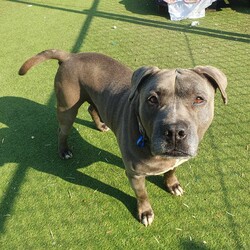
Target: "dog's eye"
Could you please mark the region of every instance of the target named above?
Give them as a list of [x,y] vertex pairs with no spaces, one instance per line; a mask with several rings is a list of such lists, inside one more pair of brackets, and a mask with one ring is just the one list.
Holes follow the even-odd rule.
[[195,99],[193,104],[195,105],[199,105],[204,103],[205,102],[204,98],[200,97],[202,96],[197,96]]
[[154,105],[158,104],[158,98],[155,96],[150,96],[148,99],[149,103]]

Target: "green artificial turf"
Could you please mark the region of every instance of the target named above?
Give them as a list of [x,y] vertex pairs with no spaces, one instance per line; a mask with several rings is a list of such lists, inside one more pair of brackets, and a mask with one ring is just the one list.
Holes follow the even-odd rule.
[[[1,0],[0,5],[0,170],[0,249],[205,249],[250,249],[250,221],[249,158],[250,146],[250,72],[250,9],[246,7],[234,8],[224,8],[220,11],[206,13],[206,17],[199,20],[199,26],[190,27],[192,20],[176,22],[170,21],[166,14],[159,14],[153,0],[75,0],[55,1],[57,0],[9,1]],[[216,97],[215,118],[202,143],[197,157],[181,166],[177,173],[185,191],[184,197],[173,197],[164,190],[161,176],[149,177],[147,183],[148,191],[155,213],[155,219],[151,227],[146,228],[136,220],[136,200],[125,175],[120,153],[114,135],[110,132],[101,134],[94,127],[84,105],[81,109],[70,138],[70,144],[73,148],[74,158],[68,161],[61,161],[57,155],[57,122],[55,114],[55,99],[53,91],[53,80],[57,67],[57,61],[49,61],[33,69],[24,77],[17,76],[18,69],[27,58],[43,50],[57,48],[72,52],[87,51],[99,52],[112,56],[134,69],[144,65],[154,65],[164,68],[188,68],[197,65],[213,65],[224,71],[228,78],[228,90],[229,104],[224,106],[219,93]]]

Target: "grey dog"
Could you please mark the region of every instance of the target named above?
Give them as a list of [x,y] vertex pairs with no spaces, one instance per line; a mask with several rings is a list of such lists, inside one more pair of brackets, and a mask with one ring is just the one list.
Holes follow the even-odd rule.
[[174,195],[183,195],[183,190],[175,174],[175,168],[197,154],[198,145],[212,121],[214,114],[214,98],[216,88],[220,90],[224,103],[227,103],[227,96],[225,91],[227,84],[227,77],[218,69],[211,66],[200,66],[190,69],[160,69],[156,67],[142,67],[133,72],[133,71],[119,62],[107,56],[96,53],[69,53],[59,50],[46,50],[28,59],[19,70],[19,74],[23,75],[33,66],[50,59],[55,59],[59,61],[59,67],[55,79],[55,89],[57,100],[57,114],[59,125],[58,145],[60,157],[65,159],[72,158],[72,153],[67,144],[67,139],[78,112],[79,107],[85,102],[89,103],[89,111],[98,129],[106,132],[109,128],[115,133],[120,149],[128,178],[137,198],[138,215],[140,222],[147,226],[153,222],[154,215],[145,186],[145,176],[164,174],[164,182],[168,191]]

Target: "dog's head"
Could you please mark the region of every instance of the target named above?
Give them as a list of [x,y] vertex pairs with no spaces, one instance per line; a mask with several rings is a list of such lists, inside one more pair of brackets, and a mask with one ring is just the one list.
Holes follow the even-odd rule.
[[220,90],[224,103],[227,103],[227,96],[225,91],[227,84],[226,76],[219,69],[209,66],[204,67],[198,66],[192,69],[161,70],[156,67],[142,67],[135,71],[132,77],[132,84],[129,98],[132,103],[131,104],[136,106],[138,122],[149,142],[152,155],[178,158],[183,157],[191,157],[196,155],[199,143],[212,121],[214,112],[214,95],[217,88]]

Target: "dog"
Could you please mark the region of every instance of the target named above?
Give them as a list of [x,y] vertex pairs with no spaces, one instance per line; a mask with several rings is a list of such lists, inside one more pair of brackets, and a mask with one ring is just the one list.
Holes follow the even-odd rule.
[[220,90],[223,101],[227,103],[226,89],[227,85],[227,78],[223,72],[213,66],[199,66],[189,69],[160,69],[154,66],[144,66],[134,71],[116,60],[100,53],[69,53],[55,49],[44,51],[28,59],[20,68],[19,74],[23,75],[32,67],[46,60],[55,59],[59,61],[59,67],[55,77],[55,89],[57,100],[57,115],[59,123],[58,148],[60,157],[64,159],[70,159],[73,155],[67,144],[67,139],[78,112],[79,107],[86,101],[90,104],[88,110],[98,129],[102,131],[112,130],[116,136],[118,142],[128,179],[136,197],[139,221],[146,226],[150,225],[154,219],[154,213],[150,203],[145,185],[145,176],[164,174],[164,182],[168,191],[174,195],[178,196],[183,194],[183,190],[175,174],[175,168],[196,155],[199,143],[213,120],[214,112],[214,98],[216,89]]

